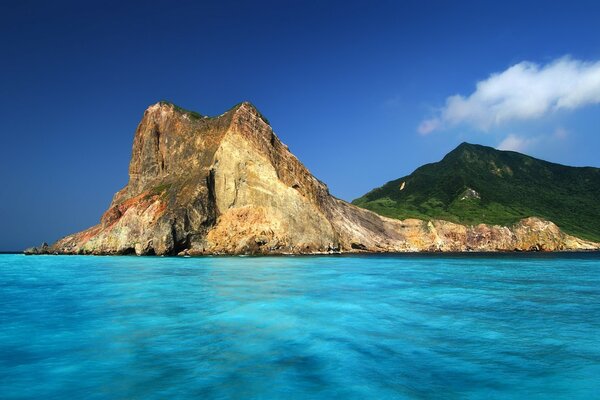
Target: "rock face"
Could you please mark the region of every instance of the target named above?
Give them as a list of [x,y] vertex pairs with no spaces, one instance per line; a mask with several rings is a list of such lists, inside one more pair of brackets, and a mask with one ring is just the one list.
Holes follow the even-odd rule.
[[24,253],[28,255],[41,254],[48,254],[50,253],[50,249],[47,243],[43,242],[39,247],[31,247],[24,250]]
[[599,245],[564,234],[553,223],[533,218],[525,219],[510,227],[481,225],[466,226],[438,220],[426,221],[411,219],[401,221],[387,218],[349,204],[330,195],[325,184],[316,179],[276,136],[265,118],[249,103],[241,103],[220,116],[211,118],[187,111],[168,103],[162,102],[151,106],[145,112],[135,134],[127,186],[115,194],[110,206],[96,226],[64,238],[49,247],[29,249],[30,253],[171,255],[180,254],[263,254],[280,253],[447,251],[549,250],[596,249]]

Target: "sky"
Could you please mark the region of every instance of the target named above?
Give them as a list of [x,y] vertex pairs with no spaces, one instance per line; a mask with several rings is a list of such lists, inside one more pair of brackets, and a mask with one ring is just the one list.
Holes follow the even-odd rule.
[[600,167],[600,2],[594,1],[247,1],[33,1],[3,2],[0,18],[0,180],[0,250],[18,250],[96,225],[117,190],[125,186],[133,135],[146,107],[163,99],[205,115],[218,115],[241,101],[251,101],[269,120],[276,133],[317,178],[327,183],[333,195],[349,201],[388,181],[408,174],[422,164],[437,161],[463,141],[523,152],[540,158],[569,165]]

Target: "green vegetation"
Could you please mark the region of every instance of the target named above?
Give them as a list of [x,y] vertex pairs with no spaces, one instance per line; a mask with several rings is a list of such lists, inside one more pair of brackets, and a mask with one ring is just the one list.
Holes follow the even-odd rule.
[[[587,167],[569,167],[540,160],[515,152],[501,151],[488,147],[463,143],[443,158],[440,162],[424,165],[408,176],[390,182],[353,201],[353,204],[392,218],[437,218],[465,224],[485,223],[507,225],[526,217],[535,216],[552,221],[567,233],[589,240],[600,241],[600,169]],[[473,189],[475,194],[466,190]]]
[[163,183],[153,188],[147,193],[147,197],[155,196],[156,195],[165,196],[168,190],[172,187],[172,183]]
[[245,101],[246,102],[241,102],[233,106],[230,110],[232,110],[236,109],[241,106],[241,105],[246,104],[252,107],[263,121],[267,124],[270,125],[270,123],[268,119],[253,105],[249,102]]
[[[185,109],[169,101],[165,100],[161,100],[158,104],[172,106],[175,110],[183,114],[187,115],[193,120],[198,120],[206,117],[196,112]],[[251,106],[256,112],[259,116],[266,124],[271,125],[268,119],[250,103],[246,102],[240,102],[230,109],[229,111],[233,110],[239,107],[245,103]]]
[[171,102],[165,100],[161,100],[159,103],[162,105],[168,105],[173,106],[175,110],[183,114],[189,115],[190,119],[192,119],[197,120],[203,118],[203,116],[197,112],[185,109]]

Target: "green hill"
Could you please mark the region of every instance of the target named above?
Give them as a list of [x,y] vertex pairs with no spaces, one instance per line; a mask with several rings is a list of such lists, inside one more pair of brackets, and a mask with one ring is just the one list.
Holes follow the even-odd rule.
[[588,167],[570,167],[544,161],[512,151],[501,151],[485,146],[463,143],[438,162],[425,165],[415,170],[412,174],[390,182],[353,201],[355,205],[368,209],[388,217],[403,219],[411,217],[425,219],[430,218],[443,219],[465,224],[487,223],[492,224],[511,224],[524,217],[537,216],[554,222],[566,232],[588,240],[600,241],[600,169]]

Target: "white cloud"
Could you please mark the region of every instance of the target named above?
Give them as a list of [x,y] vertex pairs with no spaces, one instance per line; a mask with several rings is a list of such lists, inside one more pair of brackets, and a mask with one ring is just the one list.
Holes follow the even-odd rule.
[[434,118],[432,119],[426,120],[422,122],[421,123],[418,128],[418,132],[424,135],[428,134],[437,129],[440,127],[441,122],[438,118]]
[[561,127],[560,127],[556,129],[553,135],[554,138],[557,139],[561,139],[561,140],[565,139],[569,136],[569,132],[565,129]]
[[513,134],[510,134],[498,144],[497,149],[502,150],[507,150],[519,152],[524,152],[528,151],[537,140],[536,138],[527,138]]
[[479,129],[486,130],[510,121],[535,119],[557,110],[571,110],[587,105],[600,103],[600,61],[589,62],[563,57],[545,65],[541,65],[524,61],[510,67],[502,72],[493,74],[488,78],[477,83],[475,92],[466,97],[458,94],[447,98],[445,106],[432,118],[422,121],[417,129],[422,134],[427,134],[444,127],[464,123],[471,125]]
[[568,131],[563,128],[559,127],[551,135],[543,135],[531,137],[527,137],[514,134],[510,134],[503,139],[497,146],[497,149],[502,150],[507,150],[519,152],[528,152],[542,145],[557,144],[566,140],[569,134]]

